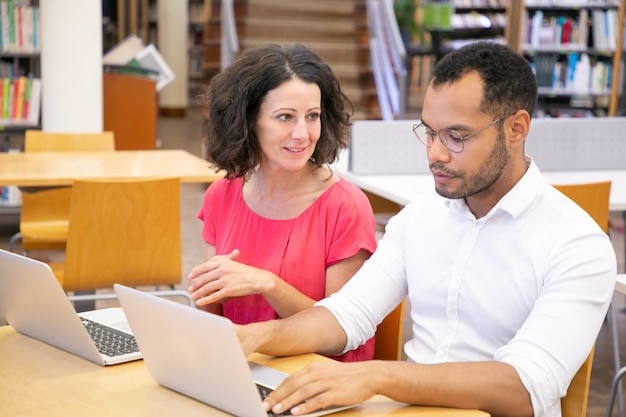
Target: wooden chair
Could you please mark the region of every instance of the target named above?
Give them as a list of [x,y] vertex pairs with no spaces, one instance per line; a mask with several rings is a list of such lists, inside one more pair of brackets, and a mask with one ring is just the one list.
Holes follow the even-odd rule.
[[[43,250],[64,249],[66,244],[71,188],[67,187],[46,189],[22,189],[22,202],[19,233],[11,237],[8,248],[13,252],[16,241],[21,240],[22,252],[26,255],[29,250]],[[25,152],[52,152],[95,151],[115,151],[115,145],[113,132],[94,133],[63,133],[45,132],[38,130],[27,130],[25,136]]]
[[591,216],[607,234],[609,230],[609,201],[611,182],[609,181],[575,184],[555,185],[556,188],[575,202]]
[[[112,287],[115,282],[130,286],[167,286],[171,289],[182,280],[180,208],[180,180],[176,178],[106,181],[102,180],[74,181],[71,199],[67,243],[64,262],[50,264],[53,271],[65,291],[89,291]],[[74,301],[114,298],[111,294],[92,294],[69,297]],[[186,291],[169,291],[185,297],[190,305],[194,305]]]
[[405,301],[403,300],[378,326],[376,334],[374,359],[381,360],[401,360],[402,344],[403,340],[402,336]]
[[[575,202],[589,214],[607,234],[609,230],[609,201],[611,184],[610,180],[601,182],[587,183],[577,184],[555,185],[556,188]],[[588,357],[571,382],[566,395],[561,402],[563,417],[585,417],[586,411],[594,350],[593,348]]]
[[593,358],[594,356],[595,344],[588,357],[579,369],[570,383],[566,396],[561,399],[562,417],[585,417],[586,415],[591,374]]

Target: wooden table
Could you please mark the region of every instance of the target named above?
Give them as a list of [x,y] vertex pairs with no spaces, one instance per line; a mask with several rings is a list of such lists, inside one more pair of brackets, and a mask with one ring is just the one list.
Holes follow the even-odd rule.
[[0,153],[0,186],[14,185],[19,186],[44,186],[71,185],[74,180],[96,178],[103,179],[171,177],[179,177],[181,182],[196,183],[210,183],[222,177],[223,173],[216,173],[207,161],[183,150],[144,150],[140,151],[88,152],[60,152]]
[[[100,366],[16,332],[9,326],[0,326],[0,414],[15,416],[134,416],[154,416],[183,415],[188,417],[199,416],[226,416],[227,414],[156,384],[142,361],[106,367]],[[483,417],[489,415],[482,411],[410,406],[392,401],[382,396],[376,396],[359,407],[332,415],[340,417],[377,416]],[[256,354],[249,358],[254,361],[290,373],[312,361],[329,359],[316,355],[305,355],[294,357],[274,358]]]

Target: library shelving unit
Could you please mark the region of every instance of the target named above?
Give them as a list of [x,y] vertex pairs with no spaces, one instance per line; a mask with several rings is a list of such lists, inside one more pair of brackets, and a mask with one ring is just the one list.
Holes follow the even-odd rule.
[[614,116],[622,85],[622,39],[624,12],[624,3],[619,0],[526,0],[519,2],[521,10],[510,11],[509,19],[519,19],[519,30],[518,49],[529,61],[536,72],[539,90],[539,98],[535,117],[579,117]]
[[430,34],[433,50],[438,61],[446,53],[451,50],[456,49],[465,44],[480,39],[498,40],[504,42],[504,35],[507,22],[506,11],[509,0],[459,0],[437,1],[432,0],[421,2],[423,25]]
[[[157,8],[158,0],[117,0],[115,23],[118,31],[117,42],[121,42],[128,34],[137,34],[146,45],[153,44],[158,47],[158,17]],[[205,51],[204,38],[204,28],[208,18],[209,0],[188,0],[188,34],[188,77],[191,91],[206,80],[203,72]]]
[[189,73],[189,83],[190,97],[196,97],[207,80],[204,69],[205,55],[206,46],[204,40],[204,30],[209,18],[209,3],[204,0],[189,0],[189,32],[188,49],[189,63],[188,67]]
[[[0,4],[0,131],[2,138],[0,145],[0,151],[6,152],[15,151],[20,151],[23,145],[22,139],[26,128],[38,128],[40,121],[41,85],[40,72],[40,39],[39,9],[37,1],[19,0],[2,0]],[[18,213],[20,204],[19,193],[16,187],[0,187],[0,214],[9,214]]]

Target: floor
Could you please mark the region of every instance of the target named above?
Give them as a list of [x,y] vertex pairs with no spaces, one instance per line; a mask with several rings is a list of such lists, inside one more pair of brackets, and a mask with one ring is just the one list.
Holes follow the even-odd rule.
[[[181,203],[183,247],[183,276],[194,266],[203,260],[203,242],[200,234],[201,222],[194,217],[201,204],[205,184],[183,184]],[[587,417],[599,417],[605,415],[610,385],[614,372],[611,338],[606,323],[600,333],[597,342],[592,374]],[[182,148],[198,155],[202,155],[202,131],[201,127],[202,113],[198,107],[190,107],[185,118],[160,118],[158,124],[159,146],[167,149]],[[624,273],[624,222],[622,216],[612,214],[610,234],[618,257],[618,272]],[[619,328],[620,344],[624,347],[621,362],[626,364],[626,298],[622,295],[615,295],[613,305],[617,312],[617,321]],[[17,231],[19,218],[15,216],[0,216],[0,248],[7,249],[9,237]],[[63,256],[57,253],[34,254],[42,258],[48,257]],[[184,279],[179,288],[186,289],[186,280]]]

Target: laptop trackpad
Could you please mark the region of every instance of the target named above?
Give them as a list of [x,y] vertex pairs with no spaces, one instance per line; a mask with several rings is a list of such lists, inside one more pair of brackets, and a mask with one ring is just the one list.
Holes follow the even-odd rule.
[[285,373],[263,365],[248,361],[252,375],[253,379],[256,383],[272,389],[277,388],[280,384],[288,375]]

